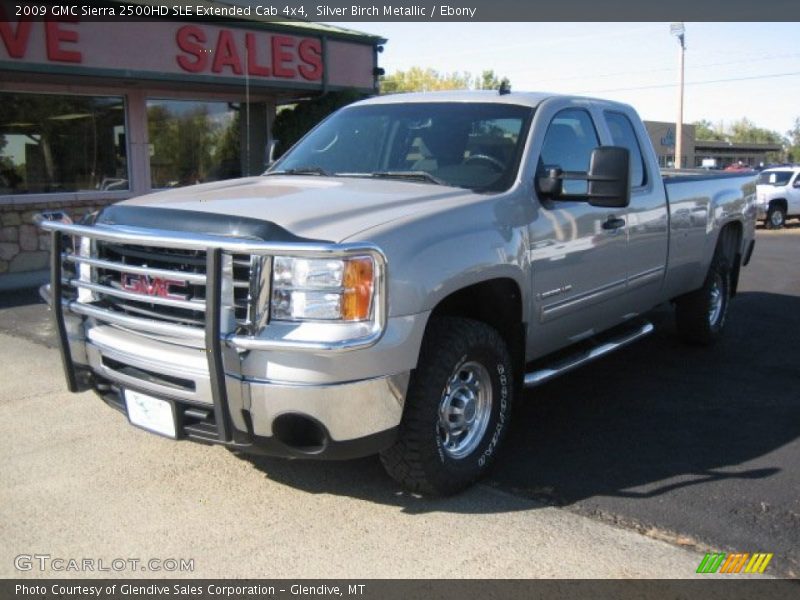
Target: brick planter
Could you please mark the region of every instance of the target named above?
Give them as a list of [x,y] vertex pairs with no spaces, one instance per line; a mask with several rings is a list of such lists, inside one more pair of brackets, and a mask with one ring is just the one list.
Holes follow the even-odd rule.
[[50,246],[49,234],[44,233],[33,224],[33,215],[46,211],[63,211],[76,221],[86,214],[112,203],[113,201],[92,200],[84,201],[50,202],[19,205],[0,205],[0,276],[8,274],[40,271],[47,268]]

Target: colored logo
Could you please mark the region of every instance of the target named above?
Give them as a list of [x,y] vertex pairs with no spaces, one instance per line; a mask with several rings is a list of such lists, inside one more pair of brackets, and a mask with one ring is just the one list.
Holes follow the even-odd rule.
[[707,553],[697,568],[696,572],[706,574],[712,573],[731,574],[745,573],[750,574],[758,573],[762,575],[773,557],[773,553],[756,553],[752,554],[746,553]]
[[182,289],[186,288],[187,282],[178,280],[166,279],[144,275],[138,275],[123,272],[121,275],[121,288],[127,291],[150,296],[156,296],[169,299],[182,300],[186,300],[188,296],[177,292],[175,288]]

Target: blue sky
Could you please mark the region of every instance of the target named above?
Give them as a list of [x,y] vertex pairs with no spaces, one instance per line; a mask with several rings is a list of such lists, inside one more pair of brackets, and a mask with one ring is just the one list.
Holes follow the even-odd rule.
[[[676,119],[678,43],[669,33],[669,23],[427,23],[339,22],[335,25],[382,35],[390,40],[378,62],[389,72],[414,66],[431,67],[440,71],[469,71],[476,75],[486,68],[510,78],[514,89],[587,94],[634,104],[644,119],[670,121]],[[716,123],[747,117],[759,126],[785,133],[800,114],[800,23],[686,23],[686,59],[685,122],[706,118]]]

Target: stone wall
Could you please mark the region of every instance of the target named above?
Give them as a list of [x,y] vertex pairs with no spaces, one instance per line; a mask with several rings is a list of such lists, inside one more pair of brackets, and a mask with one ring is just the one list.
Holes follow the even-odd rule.
[[33,223],[33,215],[46,211],[63,211],[76,221],[86,214],[111,203],[112,201],[92,200],[90,201],[44,202],[40,203],[0,205],[0,276],[42,270],[48,267],[50,244],[49,234],[41,231]]

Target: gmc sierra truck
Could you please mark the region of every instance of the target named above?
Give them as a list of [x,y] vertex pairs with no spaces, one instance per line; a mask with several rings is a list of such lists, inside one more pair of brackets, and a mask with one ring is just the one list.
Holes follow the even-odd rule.
[[52,233],[52,280],[48,290],[70,391],[92,390],[137,426],[167,437],[219,444],[237,451],[292,457],[345,459],[379,453],[388,473],[411,491],[449,495],[473,483],[492,466],[508,428],[512,405],[523,387],[533,387],[637,340],[653,330],[645,315],[661,302],[675,303],[678,333],[690,343],[710,344],[720,337],[741,270],[753,251],[756,213],[754,176],[672,172],[662,177],[644,126],[631,106],[597,99],[504,91],[385,95],[346,106],[319,124],[263,175],[158,192],[109,206],[76,224],[43,218],[41,226]]

